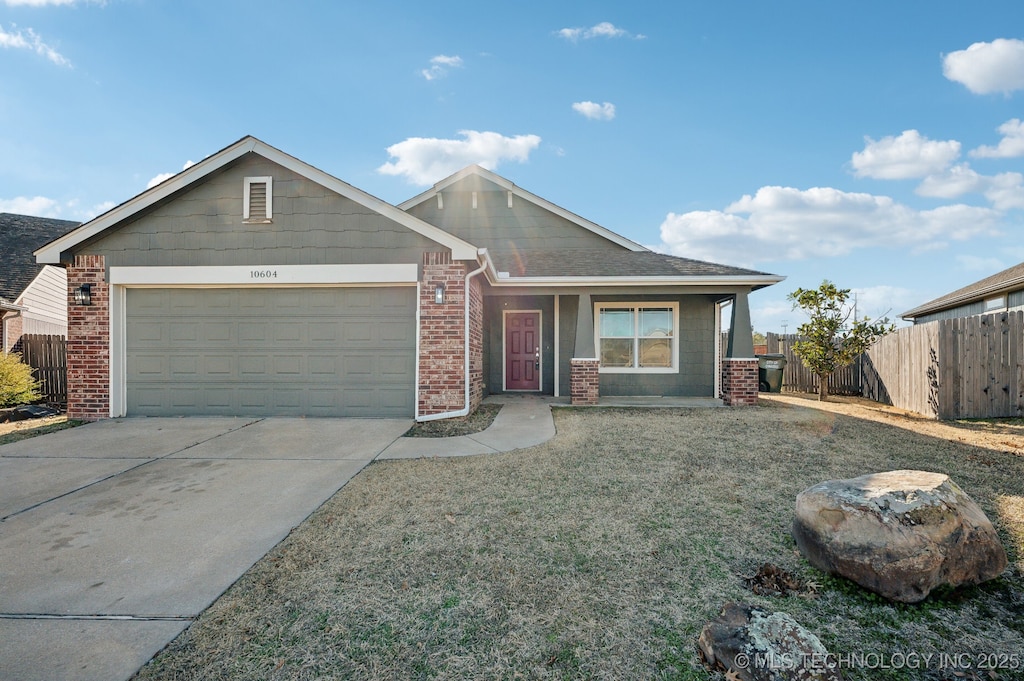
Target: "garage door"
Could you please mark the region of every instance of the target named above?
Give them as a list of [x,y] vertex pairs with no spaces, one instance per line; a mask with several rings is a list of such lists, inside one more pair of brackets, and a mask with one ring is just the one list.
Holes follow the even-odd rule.
[[408,417],[413,415],[415,368],[415,287],[381,288],[235,289],[128,289],[126,293],[127,411],[129,415],[234,415]]

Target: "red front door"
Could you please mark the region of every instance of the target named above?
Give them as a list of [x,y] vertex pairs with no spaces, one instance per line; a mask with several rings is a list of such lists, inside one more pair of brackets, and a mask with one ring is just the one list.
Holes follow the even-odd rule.
[[510,312],[505,314],[505,390],[540,391],[540,312]]

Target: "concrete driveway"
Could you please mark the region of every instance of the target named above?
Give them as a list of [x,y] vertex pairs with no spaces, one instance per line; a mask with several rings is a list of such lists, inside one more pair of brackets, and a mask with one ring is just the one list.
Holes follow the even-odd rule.
[[125,680],[184,629],[233,582],[335,492],[408,429],[410,420],[334,419],[137,418],[102,421],[0,447],[0,680]]

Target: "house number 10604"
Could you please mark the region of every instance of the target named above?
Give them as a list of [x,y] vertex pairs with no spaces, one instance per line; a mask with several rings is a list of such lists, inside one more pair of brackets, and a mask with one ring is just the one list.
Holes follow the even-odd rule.
[[252,270],[250,273],[252,279],[260,279],[277,278],[278,274],[276,270]]

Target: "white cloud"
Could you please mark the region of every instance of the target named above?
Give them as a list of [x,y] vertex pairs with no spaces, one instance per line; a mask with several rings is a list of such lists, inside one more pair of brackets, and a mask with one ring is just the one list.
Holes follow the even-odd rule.
[[429,185],[469,165],[476,164],[493,171],[503,160],[525,162],[531,152],[539,146],[541,138],[535,135],[520,135],[508,137],[495,132],[465,130],[458,133],[464,139],[410,138],[386,148],[388,155],[398,160],[386,163],[377,169],[381,174],[405,176],[413,184]]
[[6,200],[0,198],[0,212],[51,218],[57,218],[62,210],[58,201],[41,196],[33,197],[18,197]]
[[997,210],[1006,211],[1014,209],[1024,209],[1024,175],[1016,172],[1007,172],[988,178],[988,185],[984,192],[985,196]]
[[868,317],[874,320],[887,316],[892,322],[895,316],[906,310],[920,303],[920,295],[912,290],[901,287],[886,285],[879,285],[870,287],[853,288],[852,292],[856,297],[858,318]]
[[937,198],[952,199],[968,193],[984,191],[987,184],[987,179],[976,172],[966,164],[957,164],[943,173],[927,176],[915,190],[918,195]]
[[952,199],[968,193],[982,193],[992,204],[996,210],[1005,211],[1024,208],[1024,175],[1012,171],[992,176],[979,175],[966,164],[958,164],[942,174],[930,176],[924,179],[915,191],[918,195],[946,199]]
[[999,126],[998,131],[1004,136],[996,147],[983,145],[969,152],[972,157],[981,158],[1011,158],[1024,156],[1024,121],[1014,118]]
[[[179,173],[170,172],[159,174],[150,179],[146,185],[146,189],[149,189],[173,177]],[[189,160],[182,166],[182,171],[196,164],[193,161]]]
[[596,120],[611,120],[615,118],[616,111],[615,105],[609,102],[605,102],[601,104],[589,101],[577,102],[572,104],[572,108],[579,113],[588,118]]
[[944,247],[948,240],[964,240],[983,234],[995,234],[1000,213],[996,210],[958,204],[925,211],[916,211],[885,196],[846,192],[832,188],[797,189],[789,187],[762,187],[754,196],[747,195],[721,211],[700,211],[681,214],[669,213],[661,226],[661,249],[678,256],[723,262],[752,262],[776,260],[797,260],[815,257],[841,256],[862,248],[892,246],[910,246],[919,251]]
[[967,49],[951,53],[943,58],[943,74],[947,79],[962,83],[973,93],[984,94],[999,92],[1008,93],[1015,90],[1024,89],[1024,41],[1016,39],[996,39],[990,43],[980,42],[970,45]]
[[993,273],[1001,271],[1007,267],[1002,260],[992,257],[982,257],[970,255],[958,255],[954,258],[960,266],[960,269],[969,272],[978,272]]
[[12,25],[12,32],[8,32],[0,25],[0,47],[11,49],[25,49],[33,51],[59,66],[71,67],[71,62],[66,58],[44,42],[39,35],[29,28],[22,32]]
[[602,22],[588,28],[581,27],[560,29],[556,34],[569,41],[575,42],[581,39],[606,38],[614,38],[625,37],[639,39],[644,39],[647,37],[639,33],[635,35],[624,29],[615,26],[609,22]]
[[960,154],[960,143],[954,140],[942,141],[933,141],[923,136],[916,130],[907,130],[897,137],[889,136],[877,141],[865,136],[866,145],[863,151],[854,153],[851,160],[856,176],[880,179],[904,179],[922,177],[939,173],[950,165]]
[[438,55],[430,59],[430,67],[421,71],[424,78],[429,81],[445,76],[450,68],[460,68],[464,65],[461,57],[457,56]]

